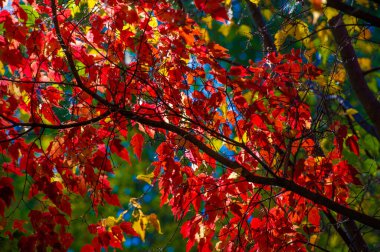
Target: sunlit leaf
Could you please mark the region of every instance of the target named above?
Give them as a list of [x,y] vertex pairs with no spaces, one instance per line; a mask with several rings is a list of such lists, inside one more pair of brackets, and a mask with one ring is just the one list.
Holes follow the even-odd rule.
[[150,185],[152,185],[152,179],[154,178],[154,174],[152,173],[148,173],[150,174],[143,174],[137,175],[136,179],[141,180],[139,181],[143,181],[149,184]]

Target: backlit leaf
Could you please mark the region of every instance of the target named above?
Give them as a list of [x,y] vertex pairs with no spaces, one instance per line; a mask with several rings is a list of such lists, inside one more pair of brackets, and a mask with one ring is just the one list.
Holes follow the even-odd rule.
[[141,155],[144,143],[144,138],[140,133],[136,133],[132,138],[130,142],[130,143],[133,148],[134,153],[135,153],[139,160],[141,160]]
[[150,173],[148,174],[141,174],[136,177],[136,179],[141,180],[139,181],[143,181],[149,184],[150,185],[152,185],[152,180],[154,177],[154,173]]

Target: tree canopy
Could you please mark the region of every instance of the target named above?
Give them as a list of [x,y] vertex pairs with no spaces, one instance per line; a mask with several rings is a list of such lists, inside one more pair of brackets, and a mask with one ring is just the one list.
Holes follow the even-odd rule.
[[[0,1],[0,223],[1,247],[12,249],[16,246],[22,251],[99,251],[103,248],[125,249],[133,237],[144,243],[149,234],[180,233],[185,240],[187,250],[214,251],[327,251],[338,247],[355,252],[380,249],[379,155],[380,125],[379,79],[380,75],[378,1],[345,1],[193,0],[109,0],[105,1],[63,0]],[[171,210],[176,222],[168,221],[167,209]]]

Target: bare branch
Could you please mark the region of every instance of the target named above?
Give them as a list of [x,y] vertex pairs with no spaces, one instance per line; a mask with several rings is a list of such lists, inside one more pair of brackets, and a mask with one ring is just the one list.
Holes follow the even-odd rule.
[[38,128],[59,129],[64,129],[78,127],[87,125],[92,124],[101,120],[105,118],[111,114],[111,113],[112,112],[108,111],[101,115],[88,120],[78,122],[74,123],[54,125],[52,124],[36,123],[38,122],[27,123],[17,122],[5,117],[1,115],[0,116],[2,118],[12,124],[12,127],[18,126],[27,127]]
[[343,230],[343,225],[342,225],[336,221],[336,220],[329,210],[325,210],[324,213],[329,221],[333,226],[334,228],[348,246],[350,250],[351,251],[356,252],[357,250],[353,247],[352,243],[346,233],[344,229]]
[[372,15],[366,12],[354,7],[348,5],[344,3],[339,0],[328,0],[326,4],[326,6],[334,8],[345,13],[346,14],[356,17],[363,20],[367,22],[372,26],[380,27],[380,18]]
[[380,131],[380,118],[378,114],[380,110],[380,103],[372,92],[369,88],[364,78],[364,75],[361,69],[354,49],[351,43],[351,39],[348,34],[347,30],[343,22],[341,15],[337,15],[329,21],[329,25],[332,27],[332,31],[343,61],[343,64],[348,74],[350,81],[352,87],[360,101],[363,105],[369,117],[374,124],[378,135]]
[[264,49],[264,53],[267,53],[276,51],[276,48],[273,42],[272,36],[269,34],[264,20],[259,7],[255,4],[248,0],[245,0],[246,3],[250,12],[251,16],[254,21],[263,40]]
[[257,184],[277,186],[293,192],[314,202],[345,216],[369,226],[374,228],[380,230],[380,220],[344,206],[317,193],[311,191],[302,186],[298,185],[292,181],[279,177],[273,178],[269,178],[255,175],[247,171],[244,166],[221,155],[210,148],[189,132],[174,125],[161,121],[155,121],[136,114],[134,112],[126,110],[121,110],[118,112],[127,118],[151,127],[164,129],[176,133],[196,146],[201,150],[211,157],[222,164],[233,169],[242,169],[242,175],[246,180]]
[[380,69],[380,67],[377,67],[373,68],[369,70],[363,72],[363,75],[366,75],[376,71],[379,71]]

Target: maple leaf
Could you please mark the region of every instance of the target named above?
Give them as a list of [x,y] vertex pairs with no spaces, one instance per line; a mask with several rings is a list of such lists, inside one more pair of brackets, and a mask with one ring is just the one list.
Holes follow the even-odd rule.
[[357,144],[358,139],[357,137],[353,135],[353,136],[348,137],[346,140],[346,144],[354,154],[358,156],[360,155],[359,151],[359,147],[358,142]]
[[139,133],[138,133],[134,135],[131,140],[130,143],[132,145],[134,153],[135,153],[139,160],[141,160],[141,155],[144,143],[144,137]]

